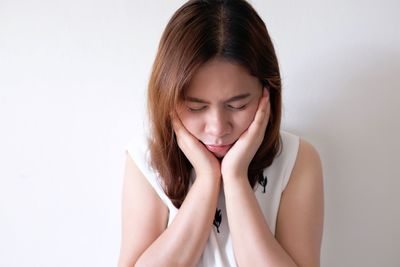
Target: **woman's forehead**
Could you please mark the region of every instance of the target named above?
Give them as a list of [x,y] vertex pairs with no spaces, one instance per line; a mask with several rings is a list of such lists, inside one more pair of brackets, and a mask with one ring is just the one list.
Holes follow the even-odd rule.
[[257,77],[250,75],[246,68],[237,63],[234,63],[230,61],[218,59],[215,59],[202,65],[196,72],[192,78],[190,83],[184,91],[184,95],[205,95],[219,92],[219,93],[232,95],[233,94],[240,94],[258,89],[261,85],[261,83]]

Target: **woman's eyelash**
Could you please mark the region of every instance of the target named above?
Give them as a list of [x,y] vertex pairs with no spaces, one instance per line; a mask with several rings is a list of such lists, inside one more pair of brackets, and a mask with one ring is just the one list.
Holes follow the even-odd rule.
[[191,112],[199,112],[207,108],[205,107],[207,106],[202,106],[204,107],[197,108],[193,108],[187,107],[187,109]]
[[229,108],[231,109],[238,110],[242,110],[246,108],[247,106],[247,104],[242,105],[237,107],[237,106],[228,105]]
[[[227,106],[229,109],[237,111],[238,110],[242,110],[246,108],[247,106],[247,104],[246,104],[239,106],[227,105]],[[201,106],[203,107],[195,108],[187,107],[188,111],[193,112],[199,112],[204,110],[208,107],[206,106]]]

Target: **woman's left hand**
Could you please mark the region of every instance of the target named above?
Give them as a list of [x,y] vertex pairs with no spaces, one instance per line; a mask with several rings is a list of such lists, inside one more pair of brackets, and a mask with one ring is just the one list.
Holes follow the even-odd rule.
[[221,164],[221,172],[223,180],[238,178],[248,179],[247,174],[249,165],[263,140],[270,114],[270,107],[269,94],[268,90],[264,87],[262,97],[261,97],[254,119],[248,128],[239,138],[223,158]]

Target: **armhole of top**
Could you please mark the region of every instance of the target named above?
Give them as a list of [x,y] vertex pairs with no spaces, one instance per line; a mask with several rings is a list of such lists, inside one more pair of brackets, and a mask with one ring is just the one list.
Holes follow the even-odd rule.
[[282,184],[282,192],[285,190],[288,183],[295,164],[297,157],[299,149],[300,141],[300,137],[287,132],[282,132],[281,136],[282,136],[282,147],[284,155],[286,159],[284,165]]
[[172,203],[165,193],[160,183],[157,178],[156,172],[151,169],[148,165],[148,151],[147,151],[141,147],[139,147],[130,141],[125,147],[125,150],[130,157],[134,162],[139,170],[164,204],[165,204],[169,210],[172,204]]

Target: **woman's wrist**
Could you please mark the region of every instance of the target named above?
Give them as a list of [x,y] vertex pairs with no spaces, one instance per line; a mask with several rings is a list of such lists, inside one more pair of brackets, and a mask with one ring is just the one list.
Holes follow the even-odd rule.
[[231,174],[223,175],[222,179],[224,188],[231,187],[241,187],[245,186],[250,185],[249,183],[247,174],[233,174],[233,173]]
[[203,173],[199,173],[199,175],[196,175],[196,181],[206,187],[216,188],[220,189],[219,188],[221,184],[221,175],[211,174]]

